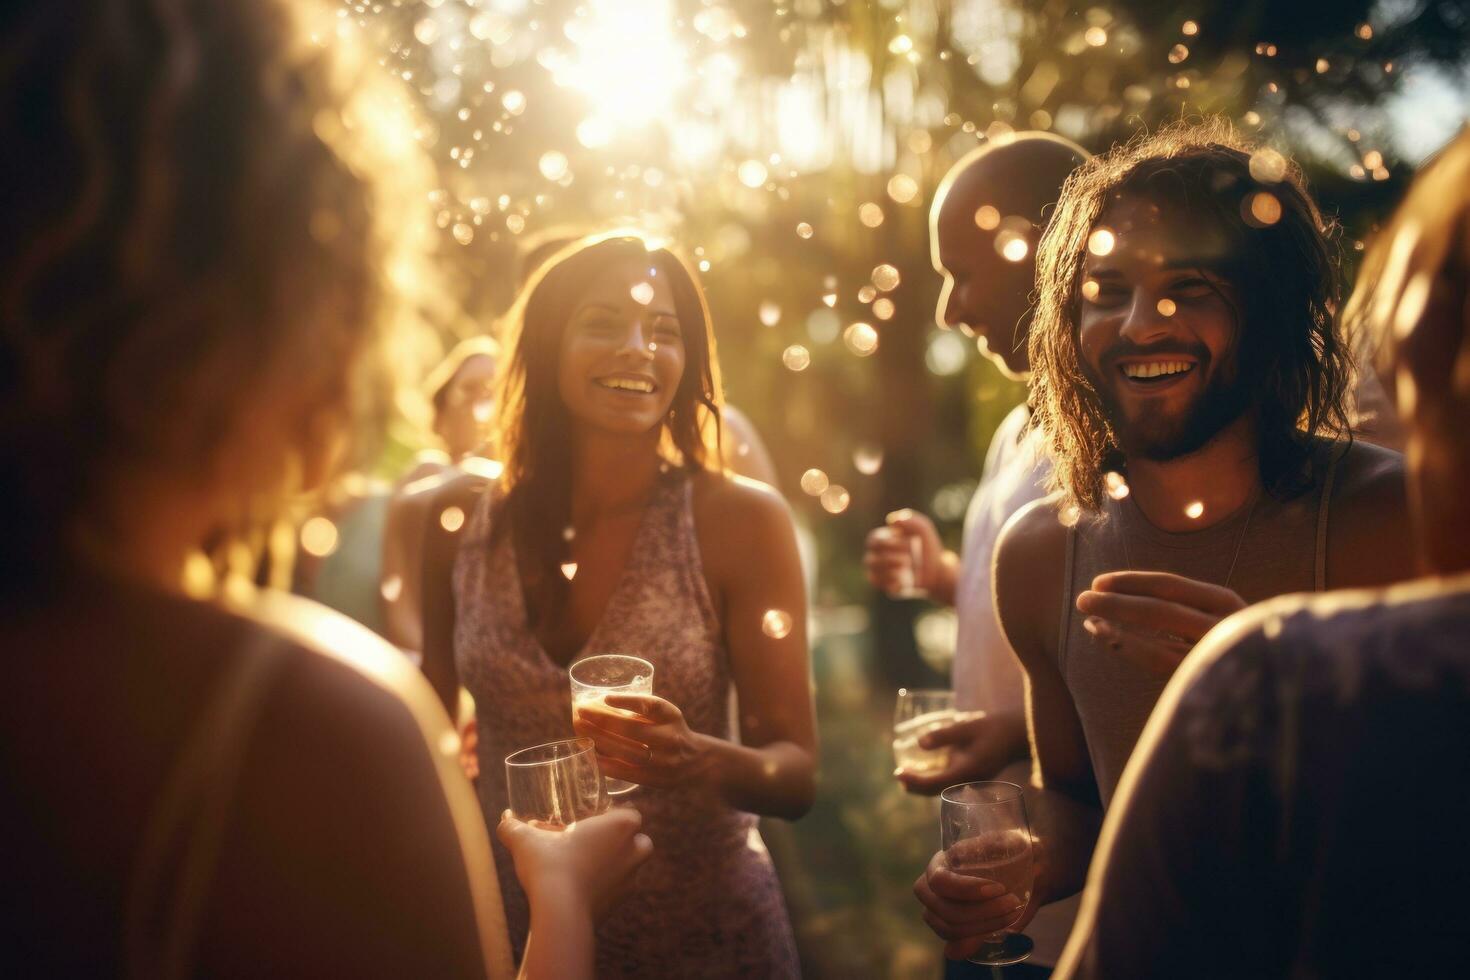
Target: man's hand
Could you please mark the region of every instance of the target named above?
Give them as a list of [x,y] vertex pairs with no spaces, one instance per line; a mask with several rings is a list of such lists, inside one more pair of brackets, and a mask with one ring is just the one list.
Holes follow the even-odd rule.
[[966,959],[997,934],[1006,931],[1021,931],[1034,916],[1039,907],[1036,887],[1025,897],[1014,895],[1000,882],[951,870],[945,852],[939,851],[932,857],[925,871],[915,882],[914,894],[924,908],[923,919],[938,936],[946,941],[944,952],[949,959]]
[[[907,508],[888,514],[886,526],[871,530],[865,544],[864,567],[870,584],[889,595],[894,595],[907,586],[927,592],[930,598],[942,604],[953,605],[959,557],[945,548],[932,521],[926,516]],[[913,539],[918,539],[921,562],[913,561]],[[905,572],[912,567],[912,581],[905,581]]]
[[920,747],[927,749],[950,747],[948,762],[944,769],[935,773],[921,774],[899,769],[894,774],[908,792],[930,797],[955,784],[992,778],[1008,764],[1027,756],[1028,742],[1024,716],[976,712],[960,714],[952,724],[924,735],[919,742]]
[[1221,620],[1247,605],[1239,595],[1228,588],[1163,572],[1124,571],[1101,574],[1094,579],[1091,590],[1083,591],[1076,600],[1076,608],[1087,617],[1082,625],[1099,643],[1150,672],[1169,678],[1187,653]]

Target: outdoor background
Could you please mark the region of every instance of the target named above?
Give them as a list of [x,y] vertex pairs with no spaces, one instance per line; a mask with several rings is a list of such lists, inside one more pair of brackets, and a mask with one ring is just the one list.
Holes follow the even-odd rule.
[[[940,947],[920,922],[908,887],[938,842],[934,805],[896,790],[887,736],[895,687],[946,684],[954,619],[921,603],[876,598],[861,579],[861,541],[889,510],[908,505],[930,512],[953,544],[993,427],[1023,393],[978,356],[972,339],[934,324],[939,280],[929,264],[926,211],[936,183],[955,159],[983,142],[1028,129],[1052,130],[1098,152],[1142,129],[1204,113],[1226,113],[1244,132],[1300,160],[1326,209],[1339,220],[1346,269],[1427,153],[1450,137],[1466,116],[1468,3],[1421,0],[1249,0],[1083,4],[1041,0],[580,0],[427,0],[342,4],[339,34],[359,36],[399,75],[423,112],[417,139],[436,159],[442,180],[430,203],[438,217],[449,293],[432,313],[439,332],[427,359],[461,337],[490,330],[512,297],[521,251],[543,232],[634,225],[669,237],[699,265],[713,312],[729,401],[750,415],[775,457],[783,491],[816,544],[813,656],[822,742],[822,783],[815,811],[799,823],[765,828],[785,882],[809,977],[936,977]],[[383,432],[365,433],[375,475],[395,477],[424,442],[411,400]]]

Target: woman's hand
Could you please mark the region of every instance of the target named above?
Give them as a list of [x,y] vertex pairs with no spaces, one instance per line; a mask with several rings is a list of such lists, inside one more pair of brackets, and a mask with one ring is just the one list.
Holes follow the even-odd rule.
[[642,814],[630,807],[616,807],[605,813],[580,820],[563,829],[519,820],[508,810],[504,812],[496,834],[511,853],[517,875],[533,910],[533,920],[538,906],[583,908],[595,919],[601,919],[622,892],[636,869],[652,852],[652,841],[639,831]]
[[579,706],[572,725],[578,735],[592,738],[596,743],[599,764],[605,776],[653,787],[680,787],[701,783],[707,778],[711,764],[711,755],[704,737],[690,729],[679,708],[663,698],[642,694],[608,694],[603,703],[589,703]]

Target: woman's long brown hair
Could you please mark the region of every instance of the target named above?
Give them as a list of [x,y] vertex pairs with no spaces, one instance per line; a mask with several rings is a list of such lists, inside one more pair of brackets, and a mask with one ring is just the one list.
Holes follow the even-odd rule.
[[562,248],[533,274],[507,316],[507,354],[500,375],[497,443],[504,458],[502,516],[491,530],[491,545],[510,532],[522,574],[528,624],[535,628],[561,613],[569,587],[560,567],[569,552],[565,532],[571,521],[573,422],[560,394],[559,367],[565,331],[587,284],[607,267],[631,259],[648,263],[669,281],[686,351],[686,367],[664,422],[659,452],[669,464],[693,472],[719,467],[721,385],[711,319],[703,293],[688,263],[668,248],[631,233],[617,232],[580,239]]

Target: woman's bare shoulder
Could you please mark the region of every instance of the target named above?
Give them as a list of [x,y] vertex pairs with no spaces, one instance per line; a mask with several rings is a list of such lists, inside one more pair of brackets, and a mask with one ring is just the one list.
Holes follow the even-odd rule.
[[694,515],[696,522],[738,522],[745,526],[750,522],[790,522],[791,510],[780,493],[765,483],[727,472],[721,473],[716,470],[705,470],[692,476],[691,481],[694,492]]
[[753,567],[764,567],[764,562],[779,549],[796,549],[794,523],[789,506],[783,497],[768,485],[733,474],[708,471],[691,476],[693,514],[699,543],[706,567],[717,578]]

